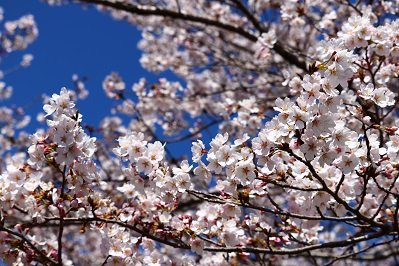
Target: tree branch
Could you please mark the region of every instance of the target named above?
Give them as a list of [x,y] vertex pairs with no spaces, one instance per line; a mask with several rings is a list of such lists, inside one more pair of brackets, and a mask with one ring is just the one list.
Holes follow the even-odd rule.
[[42,259],[49,265],[55,266],[59,264],[58,263],[52,259],[45,255],[45,253],[37,248],[32,242],[23,235],[5,227],[1,226],[0,227],[0,231],[3,231],[9,233],[9,234],[19,238],[24,242],[28,244],[28,246],[34,250],[38,255],[38,257]]
[[[90,4],[94,4],[115,9],[116,10],[124,11],[134,15],[147,16],[155,16],[166,17],[175,19],[180,20],[195,22],[225,30],[230,32],[238,34],[253,42],[257,42],[258,38],[257,36],[247,31],[242,28],[204,17],[198,16],[193,15],[166,9],[162,9],[157,7],[151,6],[140,6],[127,3],[116,2],[101,0],[74,0],[77,2]],[[299,60],[297,56],[285,50],[280,42],[276,42],[273,48],[274,51],[282,57],[286,61],[307,72],[307,67],[306,63]]]
[[[257,254],[287,255],[300,255],[305,252],[327,248],[331,248],[344,247],[361,242],[364,242],[384,236],[397,236],[398,232],[388,233],[382,229],[381,231],[371,234],[354,237],[349,237],[344,240],[315,244],[303,247],[288,249],[275,249],[251,247],[205,247],[204,251],[216,252],[239,253],[247,252]],[[66,223],[79,224],[86,224],[92,222],[100,222],[110,224],[115,224],[133,231],[160,243],[179,249],[192,249],[189,245],[183,242],[179,243],[169,241],[171,240],[161,238],[151,234],[147,231],[143,229],[139,229],[136,225],[129,224],[118,221],[96,217],[89,218],[66,218],[64,219]],[[45,220],[59,221],[60,217],[52,217]]]

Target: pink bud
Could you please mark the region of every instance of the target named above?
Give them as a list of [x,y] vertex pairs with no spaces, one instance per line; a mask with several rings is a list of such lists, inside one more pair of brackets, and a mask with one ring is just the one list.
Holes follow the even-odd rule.
[[50,253],[50,257],[55,258],[57,258],[58,254],[58,251],[56,249],[52,249]]
[[64,206],[62,204],[58,204],[57,207],[58,208],[60,217],[65,217],[65,215],[66,215]]
[[23,232],[23,229],[21,224],[16,224],[15,227],[18,232],[21,233]]
[[73,199],[70,204],[71,208],[78,208],[79,204],[77,199]]

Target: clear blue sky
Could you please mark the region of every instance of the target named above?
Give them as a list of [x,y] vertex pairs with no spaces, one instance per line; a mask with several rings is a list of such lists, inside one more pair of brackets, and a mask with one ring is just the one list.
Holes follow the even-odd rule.
[[141,68],[139,61],[141,52],[137,48],[137,43],[140,38],[140,32],[126,22],[113,20],[108,14],[98,12],[92,8],[84,9],[78,5],[71,5],[59,7],[51,7],[37,0],[2,0],[0,4],[5,12],[5,20],[14,20],[25,14],[33,14],[38,25],[39,31],[39,37],[28,49],[5,58],[0,66],[3,70],[19,63],[22,54],[29,53],[34,54],[34,60],[30,68],[22,69],[5,77],[5,81],[14,87],[14,94],[10,101],[18,105],[27,107],[27,112],[35,118],[37,112],[41,111],[42,105],[39,100],[42,93],[51,94],[58,91],[64,86],[72,86],[71,74],[75,73],[89,77],[86,86],[90,92],[90,96],[86,100],[79,102],[79,108],[84,116],[84,122],[93,125],[98,125],[101,118],[108,114],[113,103],[105,97],[101,85],[104,77],[112,71],[117,71],[124,79],[128,88],[141,77],[145,76],[151,80],[157,80],[155,75],[150,74]]
[[[5,82],[14,87],[13,97],[5,103],[24,107],[27,113],[31,115],[32,121],[27,130],[33,134],[37,126],[36,115],[43,110],[40,96],[44,93],[51,95],[59,92],[62,87],[73,87],[72,76],[75,73],[81,76],[87,76],[88,80],[85,84],[90,93],[89,98],[78,102],[78,107],[83,116],[84,125],[98,126],[103,117],[110,114],[110,108],[116,104],[106,97],[101,85],[106,75],[113,71],[118,72],[123,78],[128,89],[143,76],[152,83],[162,76],[172,81],[181,81],[184,87],[184,82],[169,71],[157,75],[144,70],[139,63],[141,52],[137,47],[138,42],[141,38],[141,34],[134,26],[122,21],[115,20],[108,14],[100,12],[93,8],[83,8],[79,5],[69,5],[57,7],[47,5],[38,0],[1,0],[0,5],[4,10],[4,20],[14,20],[26,14],[33,14],[38,25],[39,33],[37,40],[24,51],[11,54],[1,62],[0,69],[4,70],[19,63],[23,54],[30,53],[35,56],[32,65],[25,69],[21,69],[5,77]],[[190,157],[191,139],[167,145],[175,157],[185,154]],[[207,131],[215,134],[218,126],[214,126]],[[206,133],[203,137],[204,142],[211,141]],[[158,135],[161,136],[161,132],[157,130]]]

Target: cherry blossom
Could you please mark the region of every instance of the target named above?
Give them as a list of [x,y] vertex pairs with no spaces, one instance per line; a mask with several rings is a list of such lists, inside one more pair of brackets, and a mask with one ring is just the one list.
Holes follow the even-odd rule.
[[[47,125],[30,135],[22,130],[30,120],[21,108],[0,107],[0,201],[0,259],[10,265],[288,265],[299,263],[321,265],[354,265],[395,264],[397,255],[399,175],[399,137],[397,111],[399,42],[397,17],[399,6],[395,1],[194,1],[134,1],[82,0],[76,1],[48,0],[49,5],[82,4],[87,8],[94,8],[137,27],[143,34],[138,46],[143,52],[140,62],[143,67],[159,74],[158,80],[151,82],[143,78],[132,84],[125,83],[123,77],[113,71],[103,79],[103,90],[115,106],[98,126],[86,124],[76,102],[88,97],[83,77],[73,75],[74,88],[57,90],[51,97],[44,97],[42,119]],[[24,49],[38,36],[32,15],[5,24],[0,46],[2,53]],[[8,84],[0,83],[0,99],[9,100],[12,90]],[[162,77],[166,69],[177,76],[175,81]],[[29,66],[32,56],[25,55],[20,65]]]

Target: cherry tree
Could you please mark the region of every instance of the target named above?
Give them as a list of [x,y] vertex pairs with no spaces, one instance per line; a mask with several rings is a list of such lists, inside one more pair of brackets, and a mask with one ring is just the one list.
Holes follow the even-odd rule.
[[[5,112],[6,126],[1,131],[0,220],[0,255],[5,263],[13,265],[290,265],[301,263],[308,265],[354,265],[399,264],[399,184],[399,126],[397,103],[399,64],[399,1],[349,1],[199,0],[46,0],[50,5],[80,5],[107,13],[116,19],[126,21],[142,31],[139,47],[143,53],[139,63],[145,68],[158,74],[169,69],[178,77],[177,81],[160,78],[155,84],[143,79],[129,87],[115,71],[104,78],[103,91],[116,104],[110,116],[104,118],[99,126],[87,126],[74,102],[88,95],[81,80],[75,76],[76,89],[56,89],[53,95],[45,99],[43,108],[46,127],[29,136],[14,137],[17,119]],[[37,31],[31,18],[26,16],[23,22],[14,22],[5,27],[14,37],[1,33],[2,51],[24,48],[36,37]],[[191,154],[177,156],[171,145],[191,141]],[[15,35],[16,29],[26,27],[22,35]],[[129,117],[128,124],[120,117]]]

